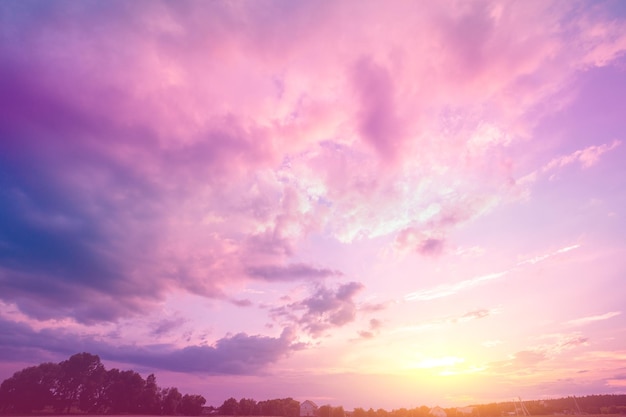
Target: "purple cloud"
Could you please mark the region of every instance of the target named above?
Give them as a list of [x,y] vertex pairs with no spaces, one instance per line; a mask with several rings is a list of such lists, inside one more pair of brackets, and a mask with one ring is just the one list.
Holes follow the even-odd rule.
[[0,319],[0,352],[0,360],[32,362],[50,360],[50,358],[67,356],[80,351],[87,351],[98,355],[104,359],[127,363],[134,366],[180,372],[191,372],[211,374],[222,374],[253,375],[259,373],[268,365],[303,347],[295,339],[295,334],[291,329],[285,328],[279,337],[257,336],[240,333],[217,340],[213,345],[203,345],[180,347],[168,345],[114,346],[101,339],[96,339],[91,336],[81,336],[68,331],[48,328],[36,332],[27,325]]
[[154,325],[152,332],[153,336],[159,336],[170,333],[173,330],[177,329],[181,326],[187,322],[187,320],[181,317],[170,319],[164,319],[160,320],[156,323]]
[[400,138],[400,124],[395,114],[394,93],[393,81],[387,69],[373,62],[371,58],[362,58],[356,64],[353,71],[354,84],[359,96],[361,109],[359,120],[359,131],[365,141],[374,147],[382,159],[393,161],[399,152]]
[[322,285],[317,286],[311,296],[299,301],[280,307],[272,309],[271,314],[278,319],[282,318],[296,323],[313,336],[318,337],[328,330],[336,327],[340,327],[354,321],[358,309],[354,297],[365,288],[362,283],[355,282],[339,285],[336,289],[328,288]]
[[254,375],[262,371],[266,366],[287,356],[295,350],[303,347],[294,341],[294,333],[289,329],[285,329],[279,338],[263,336],[250,336],[244,333],[238,333],[233,336],[220,339],[212,346],[190,346],[178,349],[169,347],[164,349],[160,347],[132,348],[128,349],[123,347],[102,353],[102,357],[146,367],[182,372],[234,375]]
[[[299,348],[295,334],[274,335],[272,328],[290,328],[317,339],[348,327],[363,338],[400,336],[392,331],[383,335],[375,312],[385,309],[385,326],[406,330],[406,302],[386,302],[410,291],[416,277],[427,277],[404,300],[426,301],[466,291],[479,304],[503,288],[495,280],[506,275],[515,286],[520,275],[553,283],[537,294],[516,301],[555,298],[550,289],[563,288],[546,260],[538,272],[523,254],[558,246],[578,235],[583,250],[575,268],[568,253],[558,257],[560,276],[594,275],[587,299],[599,304],[617,271],[623,221],[620,196],[624,152],[624,16],[613,3],[523,2],[396,2],[384,6],[369,1],[356,8],[348,2],[205,2],[115,1],[4,1],[0,5],[0,317],[15,318],[0,325],[1,356],[15,361],[91,350],[107,358],[171,370],[191,370],[192,364],[205,373],[257,373]],[[513,336],[472,333],[473,343],[504,340],[515,355],[503,367],[551,365],[566,362],[565,351],[617,350],[605,333],[623,317],[609,321],[585,320],[593,345],[578,333],[549,347],[525,346]],[[498,318],[493,310],[443,311],[449,303],[419,303],[425,317],[440,317],[414,329],[478,325],[487,315],[494,325],[481,329],[504,329],[514,311],[529,311],[543,318],[541,309],[514,309]],[[569,286],[561,317],[528,334],[527,341],[539,330],[554,333],[564,317],[590,317],[603,306],[587,305],[589,313],[575,314],[578,304],[565,302],[581,288]],[[206,328],[229,335],[210,345],[193,329]],[[585,369],[616,369],[592,356]],[[480,247],[480,257],[458,256],[464,247]],[[504,344],[490,353],[506,355]],[[173,332],[186,319],[184,334]],[[533,288],[522,284],[511,295]]]
[[417,251],[421,254],[425,255],[434,256],[440,254],[443,250],[445,243],[444,239],[429,238],[420,242],[417,247]]
[[249,266],[246,271],[250,276],[268,281],[283,281],[295,279],[319,279],[334,276],[339,276],[344,275],[339,271],[323,268],[319,268],[301,263],[283,266],[279,265]]

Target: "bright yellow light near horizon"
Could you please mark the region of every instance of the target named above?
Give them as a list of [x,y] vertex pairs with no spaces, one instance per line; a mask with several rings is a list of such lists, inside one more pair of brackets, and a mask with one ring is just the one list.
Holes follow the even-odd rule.
[[442,396],[455,396],[454,403],[459,403],[460,396],[474,396],[477,389],[483,386],[487,386],[491,380],[488,368],[483,365],[485,361],[469,346],[460,351],[457,345],[441,344],[426,345],[422,343],[400,343],[382,346],[373,342],[367,351],[367,356],[364,351],[346,353],[343,357],[346,361],[346,369],[351,369],[355,373],[361,373],[373,376],[378,380],[385,380],[387,385],[394,388],[395,392],[416,392],[424,398]]
[[424,357],[417,361],[406,365],[404,374],[415,380],[421,380],[428,379],[434,386],[449,387],[455,386],[460,387],[467,384],[473,384],[478,379],[485,375],[482,373],[488,369],[486,366],[468,362],[467,358],[451,355],[437,357]]
[[484,379],[482,373],[468,373],[466,369],[444,368],[439,367],[427,369],[414,369],[413,372],[406,374],[406,383],[416,386],[427,386],[430,391],[436,393],[445,393],[451,395],[466,395],[474,390],[479,386],[484,384]]
[[444,356],[446,357],[432,358],[425,358],[413,366],[411,367],[416,368],[425,369],[445,367],[452,367],[458,364],[464,363],[465,359],[460,357],[452,356]]
[[483,357],[485,348],[478,344],[465,344],[457,343],[449,337],[437,340],[416,340],[405,333],[393,334],[393,343],[372,343],[357,353],[352,351],[345,352],[346,365],[353,367],[355,371],[373,374],[381,374],[394,375],[418,383],[425,381],[431,381],[440,386],[458,386],[486,377],[489,372],[485,364],[490,360]]
[[441,372],[440,373],[441,376],[449,376],[458,375],[469,374],[478,373],[483,371],[487,369],[487,367],[483,366],[473,366],[466,368],[462,369],[454,370],[447,369]]

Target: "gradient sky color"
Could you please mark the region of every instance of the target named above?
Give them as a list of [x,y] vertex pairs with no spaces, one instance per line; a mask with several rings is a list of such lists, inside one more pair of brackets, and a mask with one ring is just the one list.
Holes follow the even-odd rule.
[[288,397],[345,407],[386,408],[463,405],[480,402],[626,392],[626,8],[624,1],[85,1],[0,1],[0,379],[34,363],[62,360],[82,350],[100,355],[106,366],[157,374],[158,384],[204,395],[216,407],[229,397],[263,399]]

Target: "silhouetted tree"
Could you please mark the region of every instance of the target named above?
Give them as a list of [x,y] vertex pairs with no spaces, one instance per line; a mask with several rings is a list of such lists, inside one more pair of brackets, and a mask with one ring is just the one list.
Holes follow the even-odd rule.
[[274,416],[293,417],[298,417],[300,410],[300,403],[292,398],[288,397],[283,399],[275,399],[260,401],[256,405],[254,413],[256,415]]
[[257,403],[255,400],[251,399],[241,398],[238,404],[238,414],[244,416],[249,416],[257,414]]
[[107,371],[101,363],[99,356],[86,353],[79,353],[58,364],[46,363],[20,370],[0,384],[0,414],[25,414],[42,411],[46,407],[52,407],[58,412],[108,413],[151,414],[172,414],[182,413],[190,415],[199,415],[206,400],[201,395],[181,395],[176,388],[159,389],[154,374],[149,375],[146,381],[136,372],[131,370],[125,371],[114,369]]
[[345,417],[345,411],[342,405],[337,407],[334,407],[332,410],[332,417]]
[[224,401],[224,403],[219,407],[220,413],[220,414],[227,415],[238,415],[239,404],[235,398],[231,397]]
[[144,414],[159,414],[161,411],[161,401],[159,388],[156,382],[156,377],[154,374],[150,374],[146,379],[145,384],[141,393],[138,406],[139,413]]
[[83,352],[72,356],[59,364],[60,368],[58,386],[55,395],[57,402],[57,410],[69,413],[72,405],[78,405],[80,409],[87,410],[92,403],[96,402],[97,388],[101,385],[105,372],[105,370],[98,356]]
[[390,415],[393,417],[409,417],[410,415],[410,411],[405,408],[399,408],[401,409],[396,409],[391,411]]
[[96,411],[114,414],[127,413],[140,413],[141,396],[145,386],[145,382],[139,374],[131,370],[123,371],[114,368],[106,372],[105,376],[103,379],[104,397]]
[[319,413],[319,417],[332,417],[332,407],[329,405],[323,405],[319,407],[318,411]]
[[161,390],[161,396],[162,400],[161,405],[161,410],[162,414],[167,415],[172,415],[176,414],[180,402],[182,398],[182,396],[176,387],[172,387],[170,388],[166,388]]
[[40,410],[53,403],[54,394],[56,390],[59,371],[59,364],[45,363],[37,366],[29,367],[17,372],[11,377],[5,380],[0,386],[0,411],[8,413],[17,413],[22,414]]
[[179,405],[179,410],[180,414],[188,416],[196,416],[201,414],[203,406],[206,402],[206,400],[203,396],[199,395],[187,395],[187,394],[183,396]]
[[420,406],[417,412],[417,417],[425,417],[429,416],[430,412],[430,411],[429,407],[423,405],[421,406]]
[[297,401],[289,397],[283,400],[284,402],[284,412],[283,416],[288,417],[299,417],[300,411],[300,403]]

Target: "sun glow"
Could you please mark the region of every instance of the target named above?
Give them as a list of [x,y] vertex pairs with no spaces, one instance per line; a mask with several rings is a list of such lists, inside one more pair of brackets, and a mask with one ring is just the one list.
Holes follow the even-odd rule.
[[412,367],[423,369],[425,368],[428,369],[432,368],[449,367],[466,362],[464,358],[453,356],[444,356],[446,357],[430,358],[425,358]]

